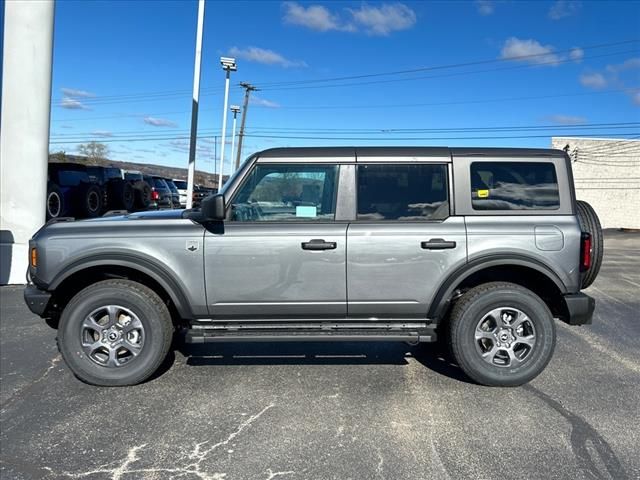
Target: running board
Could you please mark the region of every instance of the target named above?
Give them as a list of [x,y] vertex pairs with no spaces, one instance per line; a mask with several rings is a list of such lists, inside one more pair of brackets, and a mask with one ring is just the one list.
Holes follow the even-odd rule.
[[371,342],[375,341],[392,342],[407,342],[413,344],[424,342],[432,342],[436,340],[435,329],[423,322],[417,322],[400,324],[390,323],[371,324],[363,323],[299,323],[295,324],[267,323],[259,325],[233,322],[233,323],[206,326],[196,325],[186,331],[185,343],[240,342],[352,342],[358,341]]

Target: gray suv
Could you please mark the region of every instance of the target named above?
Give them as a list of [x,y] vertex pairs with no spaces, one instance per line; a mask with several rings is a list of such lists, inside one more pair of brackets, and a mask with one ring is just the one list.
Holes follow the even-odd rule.
[[250,157],[218,193],[205,199],[200,209],[146,212],[81,221],[56,221],[40,229],[30,242],[30,280],[24,295],[30,309],[58,328],[58,346],[67,365],[80,380],[97,385],[132,385],[143,381],[155,372],[169,351],[175,329],[184,330],[186,342],[364,341],[447,342],[458,365],[473,381],[490,386],[516,386],[530,381],[545,368],[552,356],[556,337],[554,319],[577,325],[590,323],[596,302],[580,291],[596,279],[602,256],[602,235],[598,219],[588,204],[576,200],[569,157],[559,150],[460,148],[291,148],[266,150]]

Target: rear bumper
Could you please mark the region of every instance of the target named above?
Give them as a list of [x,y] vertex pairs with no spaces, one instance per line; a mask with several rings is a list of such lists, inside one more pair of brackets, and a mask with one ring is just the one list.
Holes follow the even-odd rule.
[[591,324],[593,315],[595,308],[595,299],[583,293],[578,293],[574,294],[568,294],[564,296],[568,312],[568,316],[566,323],[573,325]]
[[33,313],[42,317],[44,314],[48,305],[52,295],[51,293],[40,289],[36,286],[32,284],[26,286],[24,293],[24,298],[28,307]]

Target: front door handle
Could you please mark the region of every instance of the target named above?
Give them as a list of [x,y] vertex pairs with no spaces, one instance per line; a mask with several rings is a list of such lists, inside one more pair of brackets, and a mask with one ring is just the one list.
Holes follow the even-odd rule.
[[337,245],[336,242],[327,242],[322,239],[313,239],[308,242],[301,242],[302,249],[307,250],[312,250],[316,251],[323,250],[331,250],[336,249]]
[[429,241],[425,241],[421,242],[421,248],[424,249],[437,250],[448,249],[452,249],[456,247],[456,241],[447,241],[443,239],[439,238],[431,239]]

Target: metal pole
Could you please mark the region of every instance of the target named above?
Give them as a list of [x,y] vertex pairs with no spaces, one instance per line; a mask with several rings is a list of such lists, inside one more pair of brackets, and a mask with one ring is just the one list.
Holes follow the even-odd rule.
[[238,148],[236,156],[236,169],[238,169],[240,164],[240,160],[242,153],[242,148],[245,125],[250,93],[252,91],[258,90],[257,88],[247,83],[241,82],[240,84],[245,90],[245,94],[243,106],[241,124],[238,139]]
[[205,4],[205,0],[199,0],[198,5],[198,15],[194,71],[192,105],[191,127],[188,170],[187,191],[187,202],[186,209],[192,208],[193,196],[193,187],[195,172],[195,163],[197,135],[198,110],[199,102],[200,84],[201,58]]
[[[235,142],[236,128],[237,110],[233,110],[233,120],[232,135],[231,150],[231,154],[230,158],[233,160],[235,153]],[[237,170],[237,165],[236,168]]]
[[224,100],[221,142],[220,159],[218,181],[218,191],[220,191],[223,185],[223,178],[224,158],[226,135],[226,127],[227,117],[228,101],[230,78],[230,69],[225,69],[226,73],[225,88]]

